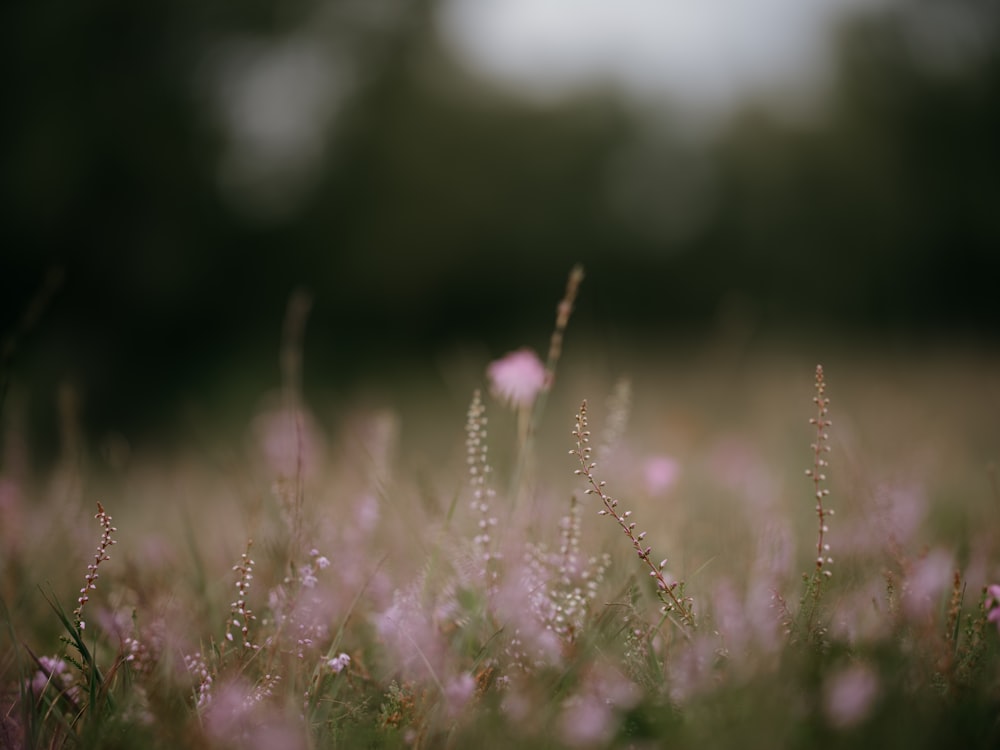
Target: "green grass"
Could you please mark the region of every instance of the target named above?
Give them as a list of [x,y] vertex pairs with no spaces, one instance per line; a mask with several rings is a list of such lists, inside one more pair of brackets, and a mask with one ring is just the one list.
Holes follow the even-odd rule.
[[[718,355],[599,360],[571,337],[557,381],[531,419],[537,431],[526,441],[524,416],[484,396],[486,424],[466,425],[469,393],[429,391],[414,402],[334,420],[290,416],[281,400],[268,421],[247,413],[247,438],[223,461],[199,444],[178,456],[138,456],[112,470],[62,468],[51,476],[18,475],[4,466],[5,503],[0,504],[0,746],[49,748],[592,747],[995,747],[1000,739],[1000,639],[984,589],[1000,579],[1000,501],[991,462],[999,455],[997,361],[986,354],[884,358],[839,355],[824,360],[830,411],[825,532],[832,563],[816,569],[815,452],[814,363],[787,351],[728,361]],[[98,500],[114,518],[114,540],[80,619],[70,613],[102,536],[94,515]],[[587,398],[594,485],[580,474],[575,416]],[[666,456],[677,462],[679,474],[656,488],[644,474],[647,459]],[[648,564],[614,518],[597,514],[609,507],[628,516],[651,550]],[[628,375],[631,410],[606,406],[620,376]],[[600,489],[619,504],[608,506],[586,489]],[[469,462],[490,472],[471,482]],[[629,417],[619,436],[608,426]]]

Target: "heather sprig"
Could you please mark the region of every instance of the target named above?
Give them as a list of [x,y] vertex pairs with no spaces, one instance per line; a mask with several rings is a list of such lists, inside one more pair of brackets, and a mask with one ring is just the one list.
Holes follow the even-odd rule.
[[250,623],[257,619],[247,602],[247,593],[253,579],[253,570],[255,562],[249,555],[253,542],[251,538],[247,543],[246,550],[242,553],[240,562],[231,569],[239,574],[235,586],[237,590],[237,599],[229,605],[231,609],[226,629],[226,640],[231,643],[235,643],[236,639],[233,632],[234,627],[238,629],[241,646],[246,651],[255,651],[261,647],[253,643],[250,637]]
[[74,623],[81,631],[85,629],[86,624],[82,617],[83,610],[90,597],[89,593],[97,588],[96,581],[99,576],[98,569],[102,562],[111,560],[108,550],[111,546],[117,543],[111,536],[118,529],[112,525],[112,519],[100,502],[97,502],[98,512],[94,517],[101,523],[102,535],[93,561],[88,565],[84,587],[80,589],[77,608],[73,612]]
[[239,573],[236,582],[237,598],[229,604],[230,610],[226,620],[225,637],[218,649],[209,653],[209,658],[201,651],[183,655],[183,662],[189,674],[195,681],[195,707],[200,710],[207,708],[212,701],[215,690],[216,679],[227,664],[227,648],[228,644],[239,645],[239,659],[248,654],[252,654],[260,650],[260,645],[253,642],[250,635],[250,624],[257,619],[247,602],[248,591],[252,581],[255,562],[249,555],[254,540],[248,538],[245,550],[241,555],[240,562],[232,567],[232,571]]
[[474,392],[467,416],[466,431],[467,461],[472,492],[471,508],[477,519],[477,532],[473,539],[474,550],[478,560],[481,564],[480,569],[488,594],[495,592],[498,576],[498,556],[494,549],[492,531],[498,524],[497,518],[492,515],[492,504],[495,498],[495,493],[490,480],[492,471],[488,458],[487,429],[487,419],[480,392],[477,388]]
[[816,394],[813,398],[813,402],[816,406],[816,416],[808,420],[816,429],[816,440],[810,445],[813,452],[813,466],[806,470],[806,475],[812,478],[818,523],[816,569],[816,573],[828,578],[832,575],[832,571],[823,568],[833,563],[833,559],[828,554],[830,549],[829,544],[825,542],[825,535],[829,530],[827,523],[829,517],[834,515],[834,511],[824,504],[824,500],[831,492],[824,486],[827,478],[825,472],[828,465],[825,455],[830,452],[828,429],[833,423],[827,418],[830,400],[825,396],[826,386],[822,365],[817,365],[815,383]]
[[198,652],[189,655],[185,655],[183,660],[188,673],[196,680],[195,693],[195,707],[200,710],[204,709],[211,703],[215,676],[214,670],[210,668],[202,653]]
[[830,450],[828,428],[833,424],[828,418],[830,400],[826,395],[826,383],[822,366],[817,364],[815,374],[815,394],[812,399],[816,409],[815,415],[808,422],[816,428],[815,440],[810,446],[813,456],[812,468],[806,469],[805,474],[812,479],[817,523],[817,533],[815,566],[812,574],[803,574],[805,587],[800,604],[800,617],[804,614],[807,635],[812,638],[820,637],[825,630],[815,628],[813,623],[818,609],[824,582],[832,576],[829,566],[833,564],[833,558],[829,555],[830,547],[826,539],[829,519],[835,512],[824,502],[831,492],[825,485],[827,480],[826,471],[829,464],[826,457]]
[[666,615],[674,613],[688,626],[694,628],[696,623],[693,608],[693,600],[683,594],[683,584],[676,581],[668,582],[663,573],[667,563],[665,558],[658,564],[653,562],[652,548],[645,543],[646,531],[637,532],[637,524],[632,518],[632,510],[620,512],[618,508],[619,502],[605,491],[606,482],[597,480],[593,472],[597,465],[591,458],[590,433],[588,428],[587,403],[584,399],[576,416],[576,424],[573,434],[576,439],[576,448],[569,452],[579,460],[580,468],[573,473],[584,477],[589,485],[585,492],[599,497],[603,505],[598,515],[613,517],[629,539],[640,560],[649,568],[649,575],[656,580],[657,595],[663,605],[662,612]]
[[560,521],[560,540],[558,549],[552,550],[543,543],[530,544],[524,559],[530,570],[529,600],[532,613],[545,629],[557,635],[564,647],[570,647],[585,635],[593,604],[611,561],[608,554],[585,557],[580,547],[581,525],[581,506],[574,494],[571,498],[569,512]]
[[[106,672],[98,666],[95,649],[88,646],[85,640],[86,623],[82,618],[84,608],[90,598],[90,592],[97,589],[98,569],[103,562],[110,560],[109,549],[116,541],[111,537],[118,529],[112,525],[112,518],[98,501],[96,518],[101,525],[102,535],[92,562],[88,566],[84,585],[80,590],[77,607],[69,616],[55,598],[45,598],[67,632],[62,641],[77,650],[77,657],[65,653],[62,658],[45,661],[46,657],[37,657],[28,649],[44,678],[44,684],[50,683],[55,672],[60,672],[62,709],[55,712],[57,720],[67,722],[66,729],[83,717],[77,726],[80,731],[92,731],[99,725],[107,711],[115,710],[115,702],[110,692],[110,686],[124,661],[123,655]],[[79,682],[74,683],[66,671],[66,664],[72,664],[79,672]]]

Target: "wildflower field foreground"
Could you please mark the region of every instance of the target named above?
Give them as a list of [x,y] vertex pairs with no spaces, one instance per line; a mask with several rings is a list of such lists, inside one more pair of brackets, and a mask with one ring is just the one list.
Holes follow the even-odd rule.
[[68,460],[44,477],[17,470],[18,435],[8,428],[0,487],[0,747],[58,748],[595,747],[645,748],[997,747],[1000,738],[1000,502],[994,463],[1000,453],[1000,359],[980,352],[885,358],[831,352],[821,367],[792,352],[735,359],[713,353],[681,362],[666,351],[607,357],[595,342],[562,337],[573,299],[567,292],[546,362],[526,348],[481,364],[468,392],[440,389],[412,402],[324,413],[301,395],[294,366],[279,397],[245,420],[245,439],[233,445],[200,443],[170,457],[136,455],[95,465]]

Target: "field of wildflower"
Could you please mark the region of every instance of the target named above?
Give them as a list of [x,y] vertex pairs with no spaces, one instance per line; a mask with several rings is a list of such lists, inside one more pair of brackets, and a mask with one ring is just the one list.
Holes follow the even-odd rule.
[[31,475],[17,431],[6,421],[0,479],[0,748],[31,748],[633,748],[998,747],[1000,741],[1000,495],[994,462],[1000,454],[1000,359],[974,349],[887,356],[816,342],[816,352],[708,350],[685,354],[655,345],[611,357],[609,343],[573,335],[573,305],[589,288],[574,268],[552,323],[540,321],[540,342],[518,342],[448,379],[452,386],[403,404],[359,406],[330,415],[302,394],[304,305],[290,304],[279,392],[246,420],[243,440],[199,441],[172,455],[123,455],[112,446],[102,467],[87,468],[68,428],[63,461],[43,477]]

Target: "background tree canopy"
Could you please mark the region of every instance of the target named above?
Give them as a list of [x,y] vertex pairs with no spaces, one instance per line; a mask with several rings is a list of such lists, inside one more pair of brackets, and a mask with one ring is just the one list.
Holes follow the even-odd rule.
[[[8,2],[0,12],[4,115],[0,122],[0,243],[0,335],[5,341],[4,376],[46,423],[58,382],[74,382],[83,395],[88,429],[134,434],[162,428],[185,402],[257,394],[277,381],[277,351],[285,305],[293,289],[305,286],[316,300],[307,335],[307,381],[349,385],[406,366],[431,370],[436,356],[461,342],[475,342],[494,355],[539,339],[571,265],[582,261],[590,276],[577,325],[639,342],[652,335],[712,339],[736,324],[750,336],[802,336],[813,330],[879,340],[969,337],[995,344],[1000,315],[995,292],[1000,266],[1000,9],[985,0],[911,0],[858,15],[837,30],[837,69],[830,90],[810,115],[791,117],[750,99],[730,119],[693,133],[675,102],[642,109],[608,84],[543,102],[471,72],[441,43],[436,3],[293,2],[208,4],[181,0]],[[51,269],[62,269],[63,283],[32,326],[20,323]]]

